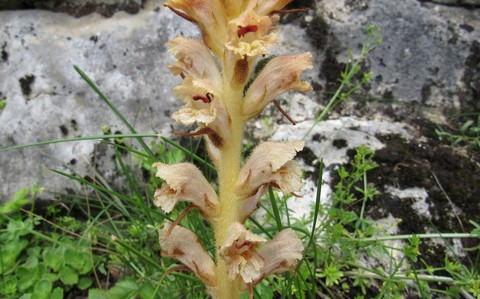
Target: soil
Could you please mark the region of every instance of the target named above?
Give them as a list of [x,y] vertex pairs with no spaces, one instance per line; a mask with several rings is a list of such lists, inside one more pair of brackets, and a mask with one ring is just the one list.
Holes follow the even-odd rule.
[[[478,150],[467,150],[453,147],[440,141],[435,135],[435,125],[419,118],[416,123],[423,136],[428,136],[425,142],[408,142],[397,136],[379,137],[387,146],[375,153],[375,161],[380,165],[369,174],[369,182],[374,184],[383,194],[370,204],[369,213],[374,219],[386,217],[390,212],[393,216],[403,220],[399,225],[401,232],[406,234],[427,232],[470,232],[474,226],[468,222],[477,219],[480,214],[480,202],[478,198],[480,191],[480,164]],[[408,201],[400,201],[384,192],[386,186],[393,186],[399,189],[404,189],[418,187],[425,188],[428,194],[427,202],[430,207],[431,219],[419,216],[413,209]],[[460,210],[458,214],[453,212],[455,206]]]

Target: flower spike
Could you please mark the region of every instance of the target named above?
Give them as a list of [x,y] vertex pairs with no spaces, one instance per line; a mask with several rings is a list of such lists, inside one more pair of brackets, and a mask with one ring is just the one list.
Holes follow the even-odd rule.
[[[253,299],[253,287],[269,274],[293,270],[302,256],[302,242],[291,229],[282,230],[270,241],[247,230],[243,223],[258,207],[260,199],[271,186],[286,194],[295,195],[302,187],[301,170],[299,164],[292,159],[304,146],[304,141],[282,142],[265,142],[256,147],[244,164],[242,154],[245,123],[260,113],[270,102],[274,102],[280,112],[291,122],[296,123],[281,107],[276,97],[288,91],[308,92],[313,88],[300,78],[304,71],[312,68],[312,55],[308,53],[293,55],[278,56],[262,62],[261,67],[254,67],[259,58],[270,53],[270,48],[278,43],[277,30],[281,13],[305,11],[282,9],[292,0],[166,0],[164,5],[178,15],[198,26],[203,38],[195,39],[178,36],[168,43],[167,48],[177,60],[168,67],[172,74],[180,76],[183,81],[174,88],[174,94],[185,103],[180,109],[172,114],[172,118],[188,126],[195,126],[191,131],[174,133],[181,136],[202,136],[210,159],[216,167],[218,176],[218,195],[196,166],[186,163],[171,165],[156,162],[157,174],[165,182],[154,194],[154,202],[168,214],[180,200],[192,203],[172,223],[168,221],[160,232],[160,240],[163,256],[176,258],[192,271],[205,283],[207,292],[217,299],[238,299],[247,289]],[[216,259],[215,263],[192,231],[182,228],[178,224],[193,208],[197,208],[211,225],[215,237]]]

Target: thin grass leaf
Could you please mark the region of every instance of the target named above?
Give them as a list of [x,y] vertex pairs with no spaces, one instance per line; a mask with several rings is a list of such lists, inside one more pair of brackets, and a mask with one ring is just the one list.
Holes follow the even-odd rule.
[[124,175],[125,175],[130,187],[138,198],[141,198],[142,194],[140,192],[138,188],[138,183],[135,178],[135,177],[130,174],[130,172],[123,161],[123,160],[118,149],[115,149],[115,153],[116,159],[120,166]]
[[280,232],[283,228],[282,220],[281,219],[280,212],[277,205],[275,196],[273,192],[273,190],[271,186],[269,186],[269,197],[272,208],[274,214],[277,227]]
[[309,242],[307,246],[307,248],[314,244],[313,240],[314,240],[315,231],[317,223],[320,207],[321,194],[323,182],[323,173],[325,165],[322,159],[320,162],[318,174],[317,188],[315,204],[314,211],[312,229]]
[[141,252],[134,247],[118,238],[115,238],[114,242],[118,243],[120,245],[130,252],[137,256],[141,259],[149,264],[153,267],[159,270],[162,270],[162,268],[159,263],[141,253]]
[[267,230],[259,223],[252,217],[247,218],[254,224],[256,225],[258,229],[264,233],[269,239],[271,239],[273,238],[272,234],[269,233],[268,230]]
[[150,159],[150,156],[130,146],[127,146],[123,145],[113,142],[105,140],[103,140],[100,142],[109,145],[110,145],[115,148],[118,149],[124,150],[130,152],[128,153],[133,153],[137,155],[138,156],[145,158]]
[[215,167],[202,158],[195,154],[194,153],[171,140],[165,137],[160,137],[162,140],[171,145],[181,150],[191,157],[193,159],[197,161],[207,168],[215,173],[216,173],[216,171]]
[[46,145],[58,143],[72,142],[88,140],[100,140],[110,138],[134,138],[139,139],[137,138],[151,137],[156,138],[160,136],[157,134],[138,134],[122,134],[102,135],[90,136],[80,137],[65,139],[56,139],[27,144],[19,145],[6,148],[0,149],[0,153],[29,147],[33,147]]
[[[126,119],[116,108],[111,102],[100,90],[96,85],[78,66],[74,65],[75,70],[97,94],[107,105],[114,113],[125,125],[129,130],[132,134],[137,134],[136,130],[133,127]],[[146,144],[141,137],[138,137],[137,140],[144,149],[150,156],[152,159],[156,157]]]
[[129,183],[130,187],[133,191],[135,195],[134,198],[136,199],[137,207],[141,208],[144,216],[145,214],[151,224],[153,220],[150,213],[150,207],[149,202],[144,203],[140,200],[144,197],[143,196],[138,188],[138,183],[134,175],[131,175],[130,172],[123,161],[123,160],[118,149],[115,150],[116,158],[121,168]]
[[118,210],[122,212],[123,215],[129,215],[129,213],[119,198],[129,198],[117,192],[100,185],[92,183],[85,179],[78,177],[77,176],[68,174],[58,170],[53,169],[49,169],[52,171],[56,173],[66,177],[72,180],[78,181],[79,183],[87,185],[91,187],[102,194],[104,193],[110,195],[108,196],[113,196],[115,204],[114,205]]
[[[98,181],[98,183],[93,185],[99,185],[104,187],[107,191],[108,196],[105,197],[109,202],[111,197],[115,201],[115,205],[119,207],[119,211],[121,211],[123,215],[131,218],[130,212],[129,212],[124,203],[134,203],[131,199],[131,197],[122,193],[116,192],[110,185],[94,167],[88,164],[87,163],[88,168],[93,172],[93,178]],[[115,192],[115,194],[112,193]]]

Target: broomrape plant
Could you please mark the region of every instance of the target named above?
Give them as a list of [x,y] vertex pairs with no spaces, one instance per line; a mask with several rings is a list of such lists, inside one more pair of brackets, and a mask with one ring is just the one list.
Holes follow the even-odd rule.
[[[167,213],[173,210],[177,202],[183,201],[192,203],[175,222],[166,222],[159,235],[163,256],[178,259],[204,283],[209,294],[215,298],[240,298],[241,293],[248,290],[251,298],[253,286],[270,274],[293,270],[302,257],[303,249],[302,243],[291,228],[280,232],[270,241],[247,230],[243,223],[258,208],[260,198],[268,191],[269,185],[287,194],[295,194],[302,186],[300,166],[293,159],[297,152],[303,149],[303,140],[284,143],[266,142],[257,146],[242,167],[241,155],[243,134],[246,122],[261,113],[266,106],[282,93],[293,90],[307,92],[312,90],[310,84],[299,79],[303,71],[312,68],[312,57],[310,53],[275,57],[266,64],[256,78],[250,83],[256,61],[269,53],[267,49],[277,43],[276,23],[280,20],[278,13],[289,12],[281,9],[292,0],[169,0],[164,4],[173,12],[198,26],[202,34],[202,40],[191,39],[179,36],[168,43],[168,49],[178,60],[169,67],[172,74],[181,76],[183,82],[174,88],[174,94],[186,104],[172,115],[173,119],[186,125],[197,125],[196,129],[180,135],[189,136],[202,136],[205,140],[208,153],[218,172],[218,194],[195,165],[188,163],[169,165],[157,162],[153,165],[157,170],[156,176],[164,180],[163,185],[154,193],[154,204]],[[216,258],[212,258],[203,247],[195,233],[176,224],[193,208],[197,208],[213,227],[216,247]]]

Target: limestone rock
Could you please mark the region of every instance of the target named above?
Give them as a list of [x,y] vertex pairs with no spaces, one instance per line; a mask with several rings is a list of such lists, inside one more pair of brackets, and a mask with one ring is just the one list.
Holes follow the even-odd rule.
[[382,30],[383,43],[369,56],[365,68],[374,72],[374,79],[365,92],[366,96],[380,101],[389,101],[397,104],[415,106],[421,109],[429,108],[472,109],[479,109],[477,82],[480,71],[478,41],[480,37],[480,9],[451,7],[413,0],[398,1],[380,0],[369,0],[357,1],[341,0],[339,1],[321,1],[317,6],[317,15],[310,25],[310,30],[313,41],[322,51],[326,57],[317,64],[322,67],[320,81],[326,92],[331,92],[329,85],[338,75],[346,60],[345,54],[347,48],[352,48],[354,55],[358,53],[363,41],[363,33],[368,26],[373,24]]
[[[196,29],[156,3],[152,2],[136,15],[119,12],[109,19],[94,13],[79,19],[65,14],[39,10],[21,11],[0,11],[0,45],[1,49],[0,74],[0,99],[5,98],[6,104],[0,115],[0,148],[48,140],[83,136],[102,135],[102,126],[108,126],[112,132],[129,133],[127,129],[80,77],[71,66],[77,65],[92,79],[134,126],[138,132],[170,135],[172,121],[169,116],[181,103],[172,96],[172,88],[179,81],[168,72],[166,64],[171,57],[166,53],[165,43],[181,32],[187,35],[198,35]],[[0,198],[4,200],[11,197],[17,189],[38,183],[50,191],[65,191],[67,181],[48,169],[53,168],[85,175],[86,165],[95,163],[94,142],[84,141],[59,144],[0,153]],[[112,161],[112,153],[102,152],[102,159]]]

